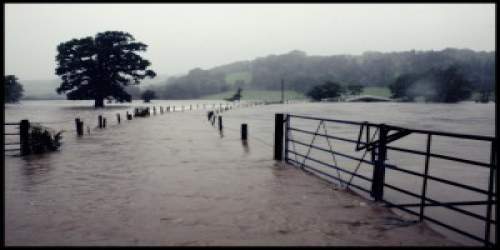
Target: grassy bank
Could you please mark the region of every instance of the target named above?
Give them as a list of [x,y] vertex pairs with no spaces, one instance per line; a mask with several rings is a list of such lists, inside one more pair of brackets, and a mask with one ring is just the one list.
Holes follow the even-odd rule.
[[[241,94],[242,96],[241,100],[258,100],[273,101],[277,101],[281,100],[281,91],[257,90],[243,90]],[[229,98],[234,95],[235,91],[228,91],[221,93],[202,97],[199,99],[216,100],[221,100],[225,98]],[[285,99],[296,99],[294,100],[301,99],[307,99],[303,94],[293,91],[285,91]]]

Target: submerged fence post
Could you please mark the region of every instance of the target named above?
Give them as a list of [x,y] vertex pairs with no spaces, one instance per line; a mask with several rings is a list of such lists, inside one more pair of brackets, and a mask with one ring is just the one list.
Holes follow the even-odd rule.
[[29,120],[21,120],[20,125],[20,151],[21,155],[27,155],[31,153],[30,146],[29,135],[29,131],[30,125]]
[[376,159],[374,167],[373,176],[372,186],[371,191],[371,196],[376,200],[374,201],[379,201],[383,199],[383,193],[385,174],[385,163],[387,151],[386,144],[386,138],[389,131],[385,124],[381,124],[379,130],[379,141],[377,145],[378,150],[377,151]]
[[247,140],[247,124],[243,123],[245,124],[241,124],[241,139],[243,140]]
[[274,160],[282,161],[283,151],[283,121],[284,116],[282,113],[279,113],[275,114],[275,130],[274,151]]
[[290,120],[289,118],[289,114],[286,114],[285,119],[284,117],[285,121],[284,138],[284,159],[287,164],[288,162],[288,140],[289,124]]
[[103,120],[102,115],[99,115],[98,118],[98,126],[99,128],[103,128]]
[[75,122],[77,134],[77,136],[83,136],[83,122],[79,119],[81,118],[75,118]]
[[121,122],[121,118],[119,113],[117,113],[116,115],[117,117],[117,121],[119,125]]
[[105,128],[106,128],[106,118],[102,118],[102,127]]
[[219,130],[222,131],[223,129],[222,120],[222,116],[218,116],[218,122]]

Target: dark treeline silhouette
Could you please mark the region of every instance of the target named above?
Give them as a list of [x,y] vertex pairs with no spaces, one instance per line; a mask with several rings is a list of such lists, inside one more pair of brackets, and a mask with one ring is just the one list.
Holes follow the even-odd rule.
[[18,78],[14,75],[6,75],[8,76],[4,76],[4,102],[7,103],[15,103],[19,101],[22,98],[23,94],[23,86],[19,83]]
[[405,74],[398,77],[394,83],[389,86],[392,93],[392,97],[408,101],[413,101],[418,97],[423,97],[426,101],[435,102],[441,102],[452,103],[468,99],[471,95],[473,90],[472,82],[466,79],[462,68],[457,65],[452,65],[445,68],[434,68],[422,73],[416,74],[418,73]]
[[328,81],[323,84],[314,86],[307,94],[310,98],[316,101],[319,101],[325,98],[335,98],[339,97],[347,91],[347,88],[340,84],[335,82],[329,81]]
[[[472,91],[490,93],[494,91],[495,73],[495,52],[479,52],[467,49],[446,49],[439,51],[412,51],[383,53],[379,52],[366,52],[360,55],[308,56],[304,52],[295,50],[283,55],[271,55],[250,61],[242,61],[220,66],[207,70],[197,68],[192,70],[185,76],[169,78],[165,85],[153,87],[160,99],[181,99],[196,98],[206,95],[218,93],[243,87],[248,90],[252,89],[261,90],[280,90],[280,81],[284,77],[287,90],[293,90],[303,93],[307,93],[315,86],[330,81],[337,82],[345,86],[383,86],[387,87],[396,81],[400,76],[415,74],[422,74],[431,70],[447,68],[453,66],[458,67],[464,79],[471,83]],[[233,83],[229,83],[226,79],[228,75],[247,73],[250,79],[240,79]],[[355,87],[350,89],[355,93],[359,93]]]

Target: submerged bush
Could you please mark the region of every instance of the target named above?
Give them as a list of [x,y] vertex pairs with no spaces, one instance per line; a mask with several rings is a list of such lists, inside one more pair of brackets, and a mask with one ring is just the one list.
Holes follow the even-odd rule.
[[36,153],[43,153],[57,150],[61,146],[61,142],[62,136],[63,131],[55,132],[53,129],[36,124],[32,124],[29,131],[29,136],[30,142],[31,152]]
[[136,116],[143,117],[150,116],[150,111],[149,107],[139,107],[135,108],[134,116],[138,117]]

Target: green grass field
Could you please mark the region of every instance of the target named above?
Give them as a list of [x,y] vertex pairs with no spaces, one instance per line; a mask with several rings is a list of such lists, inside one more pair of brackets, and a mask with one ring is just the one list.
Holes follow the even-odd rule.
[[[243,90],[241,93],[242,97],[241,100],[256,100],[273,101],[277,101],[281,100],[281,91],[256,90]],[[229,98],[234,95],[235,91],[228,91],[221,93],[202,97],[199,99],[217,100],[221,100],[225,98]],[[307,99],[303,94],[293,91],[285,91],[285,99],[289,100],[294,99],[294,100],[301,99]]]
[[244,72],[240,72],[228,74],[225,77],[226,84],[227,83],[233,85],[236,81],[241,80],[242,80],[246,83],[250,83],[252,79],[250,72]]
[[362,92],[361,95],[369,95],[385,97],[390,98],[391,94],[390,89],[387,87],[365,87]]

